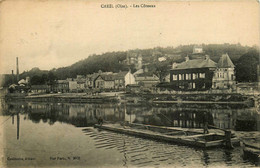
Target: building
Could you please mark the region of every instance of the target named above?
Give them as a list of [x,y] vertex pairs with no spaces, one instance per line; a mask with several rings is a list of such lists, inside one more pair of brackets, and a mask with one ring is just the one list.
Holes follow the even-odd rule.
[[195,45],[193,48],[193,54],[198,54],[203,53],[203,47],[200,45]]
[[128,51],[127,53],[126,64],[129,65],[135,65],[135,67],[137,70],[142,68],[143,62],[143,58],[141,54],[139,53],[137,52],[139,51]]
[[93,73],[95,74],[90,74],[86,75],[86,89],[90,89],[95,88],[95,80],[99,75],[99,73]]
[[69,92],[69,81],[65,80],[57,80],[53,87],[53,91],[56,92],[66,93]]
[[125,87],[128,85],[136,84],[135,78],[133,74],[131,72],[130,70],[129,73],[128,71],[124,78],[125,82]]
[[203,58],[195,59],[191,60],[187,55],[186,60],[186,61],[179,64],[174,64],[172,69],[170,71],[170,86],[175,90],[207,90],[211,88],[212,86],[212,80],[216,67],[217,64],[208,57],[210,56],[206,56]]
[[114,73],[113,76],[114,74],[115,84],[115,89],[125,89],[125,85],[126,87],[125,83],[125,81],[126,83],[125,78],[128,73],[128,71],[121,71],[118,73]]
[[78,80],[77,83],[77,90],[78,92],[82,92],[85,91],[86,87],[86,80]]
[[150,88],[155,86],[160,82],[159,77],[152,73],[148,72],[143,72],[145,73],[137,74],[135,77],[136,84],[140,85],[147,88]]
[[77,81],[73,80],[69,80],[68,83],[69,81],[69,91],[72,92],[77,92]]
[[115,78],[113,74],[102,74],[98,76],[94,81],[95,88],[100,89],[114,89],[115,87]]
[[223,54],[219,60],[217,66],[217,67],[214,73],[213,82],[212,88],[217,89],[221,89],[234,88],[236,84],[235,77],[234,69],[235,67],[233,63],[228,55],[229,54]]
[[31,85],[31,89],[30,89],[32,93],[49,93],[51,89],[49,85]]

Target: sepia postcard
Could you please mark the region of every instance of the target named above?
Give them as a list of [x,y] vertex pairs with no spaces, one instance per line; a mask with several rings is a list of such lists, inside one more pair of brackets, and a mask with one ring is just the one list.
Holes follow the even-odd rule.
[[29,168],[34,167],[106,168],[123,167],[135,168],[144,167],[154,168],[165,167],[260,167],[260,11],[259,0],[231,0],[227,1],[213,0],[204,1],[190,0],[69,0],[65,1],[55,0],[0,0],[0,167],[6,168],[19,167]]

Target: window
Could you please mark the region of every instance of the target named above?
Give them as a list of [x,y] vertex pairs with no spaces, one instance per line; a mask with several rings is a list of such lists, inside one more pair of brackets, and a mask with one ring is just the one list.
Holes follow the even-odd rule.
[[191,74],[186,74],[186,80],[191,80]]
[[199,78],[205,78],[205,73],[199,73]]
[[193,79],[197,79],[198,77],[198,75],[194,73],[193,74]]
[[192,83],[188,83],[188,89],[192,89]]
[[195,83],[191,83],[193,84],[193,89],[195,89],[196,88],[196,84]]
[[183,75],[179,74],[179,80],[182,80],[182,76]]
[[173,75],[173,80],[177,80],[177,75]]

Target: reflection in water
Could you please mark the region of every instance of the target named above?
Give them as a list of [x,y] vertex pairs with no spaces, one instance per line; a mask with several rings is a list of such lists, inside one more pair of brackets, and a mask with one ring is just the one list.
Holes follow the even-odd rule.
[[19,140],[19,136],[20,122],[20,117],[18,112],[17,115],[17,140]]
[[[78,127],[92,126],[97,123],[97,118],[102,117],[105,122],[111,122],[126,121],[132,123],[138,123],[156,125],[171,126],[187,128],[202,128],[205,118],[207,118],[209,124],[222,128],[238,130],[252,131],[259,130],[259,122],[258,120],[259,116],[254,108],[243,107],[242,105],[237,106],[219,105],[199,105],[195,104],[187,105],[176,104],[170,105],[156,105],[112,104],[80,104],[58,103],[42,103],[26,102],[14,103],[8,102],[4,109],[4,115],[13,115],[18,112],[27,114],[27,119],[31,120],[35,123],[43,122],[51,125],[58,121],[61,122],[69,123]],[[207,117],[203,114],[206,113]]]
[[14,114],[12,114],[12,124],[14,124]]
[[[3,118],[8,116],[9,121],[6,127],[12,131],[16,128],[17,134],[8,134],[9,149],[13,148],[12,144],[20,145],[31,144],[35,143],[32,147],[27,145],[25,149],[33,151],[37,147],[41,151],[41,145],[48,150],[56,150],[56,148],[48,143],[57,140],[57,132],[62,132],[64,136],[58,136],[63,144],[61,145],[56,144],[58,149],[66,148],[75,136],[70,136],[72,131],[67,131],[64,127],[70,126],[76,129],[72,125],[79,127],[88,127],[86,128],[79,128],[79,133],[74,142],[79,143],[77,138],[81,138],[84,143],[87,138],[87,144],[92,144],[93,150],[110,151],[114,152],[121,163],[120,167],[152,167],[173,166],[178,167],[190,165],[198,165],[198,167],[218,164],[227,165],[231,165],[237,167],[253,165],[243,159],[240,152],[241,148],[235,148],[234,150],[218,149],[209,150],[197,149],[154,141],[139,138],[95,129],[92,126],[97,123],[97,118],[101,117],[107,122],[121,122],[126,121],[132,123],[140,123],[158,125],[185,127],[200,128],[205,118],[204,113],[207,113],[208,123],[223,128],[257,130],[259,127],[258,123],[259,115],[251,108],[241,106],[199,105],[182,105],[178,104],[172,105],[157,105],[103,104],[78,104],[60,103],[8,102],[7,103],[1,102]],[[49,141],[38,137],[39,132],[48,135]],[[30,136],[24,136],[24,133],[20,128],[21,124],[23,129],[27,129]],[[88,160],[90,156],[86,155],[86,160]],[[88,146],[82,149],[85,152]],[[20,150],[24,150],[21,145]],[[244,124],[246,123],[255,123],[253,124]],[[21,131],[23,135],[19,135]],[[30,128],[35,127],[35,130]],[[65,140],[67,138],[69,142]]]

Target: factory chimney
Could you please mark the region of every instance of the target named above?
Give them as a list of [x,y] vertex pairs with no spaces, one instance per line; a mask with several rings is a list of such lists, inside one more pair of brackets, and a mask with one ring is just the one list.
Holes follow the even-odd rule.
[[12,85],[14,82],[14,71],[12,69]]
[[17,82],[19,82],[19,70],[18,57],[16,57],[16,67],[17,73],[16,71],[17,75],[16,73],[17,77]]

